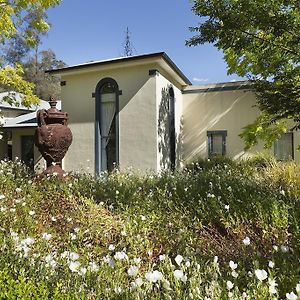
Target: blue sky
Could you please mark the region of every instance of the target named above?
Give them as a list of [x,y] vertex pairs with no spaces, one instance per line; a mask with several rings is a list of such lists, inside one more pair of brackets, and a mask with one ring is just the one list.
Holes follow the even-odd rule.
[[221,82],[239,80],[240,78],[234,75],[227,77],[226,65],[223,60],[223,54],[215,49],[212,45],[202,45],[190,48],[185,45],[185,41],[193,35],[188,28],[197,25],[200,19],[192,13],[189,0],[108,0],[63,0],[60,6],[48,11],[49,22],[53,25],[41,48],[46,49],[51,48],[56,53],[57,57],[63,60],[69,65],[118,57],[122,54],[127,25],[131,33],[131,41],[134,46],[136,55],[165,51],[174,62],[194,84],[206,84],[214,82]]

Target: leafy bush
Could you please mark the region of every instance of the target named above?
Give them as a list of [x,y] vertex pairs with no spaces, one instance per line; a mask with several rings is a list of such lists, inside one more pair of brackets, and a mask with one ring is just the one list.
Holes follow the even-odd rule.
[[80,299],[263,299],[286,298],[290,299],[300,293],[299,254],[300,227],[299,192],[299,165],[292,163],[267,163],[263,165],[251,162],[236,162],[218,159],[207,162],[203,161],[179,171],[146,176],[132,172],[104,174],[97,178],[84,174],[71,175],[62,180],[54,176],[36,179],[19,163],[1,162],[0,169],[0,282],[2,299]]

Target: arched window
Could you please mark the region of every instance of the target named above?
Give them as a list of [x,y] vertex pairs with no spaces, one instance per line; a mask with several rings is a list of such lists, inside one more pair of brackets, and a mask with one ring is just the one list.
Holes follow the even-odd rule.
[[95,160],[96,174],[102,171],[112,171],[115,166],[119,163],[118,154],[118,100],[119,90],[116,81],[110,78],[104,78],[97,85],[95,94],[96,98],[96,126]]
[[175,98],[174,91],[173,87],[170,87],[169,90],[169,134],[170,140],[169,138],[170,148],[170,160],[171,170],[174,170],[176,165],[176,141],[175,122]]

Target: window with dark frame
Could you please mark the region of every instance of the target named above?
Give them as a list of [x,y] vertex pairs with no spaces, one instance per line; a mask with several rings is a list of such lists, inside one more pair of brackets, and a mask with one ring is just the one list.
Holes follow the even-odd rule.
[[25,165],[26,165],[31,169],[33,170],[34,166],[34,136],[28,135],[24,136],[21,136],[21,159]]
[[211,158],[215,156],[222,156],[226,155],[226,143],[227,131],[225,130],[219,130],[217,131],[207,131],[208,141],[208,157]]
[[100,119],[101,146],[101,159],[102,171],[112,171],[116,165],[117,161],[116,128],[116,114],[117,90],[116,85],[108,81],[103,84],[100,90]]
[[123,93],[119,89],[116,81],[111,78],[107,77],[100,80],[97,85],[95,91],[92,95],[96,99],[95,104],[95,173],[98,174],[103,171],[111,171],[118,166],[119,162],[119,120],[118,116],[119,104],[119,96]]
[[274,142],[274,155],[276,159],[282,161],[286,161],[294,159],[294,151],[293,134],[292,132],[288,132],[284,134],[279,139]]
[[175,121],[175,98],[174,91],[173,87],[170,87],[169,90],[169,134],[170,158],[171,170],[175,170],[176,162],[176,140]]

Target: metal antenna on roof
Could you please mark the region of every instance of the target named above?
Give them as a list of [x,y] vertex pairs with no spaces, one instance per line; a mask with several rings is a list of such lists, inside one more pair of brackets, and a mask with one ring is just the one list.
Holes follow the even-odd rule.
[[134,47],[131,41],[130,35],[131,33],[129,30],[128,26],[126,29],[124,45],[123,54],[123,56],[127,57],[129,56],[133,56],[134,54],[134,52],[136,52]]

